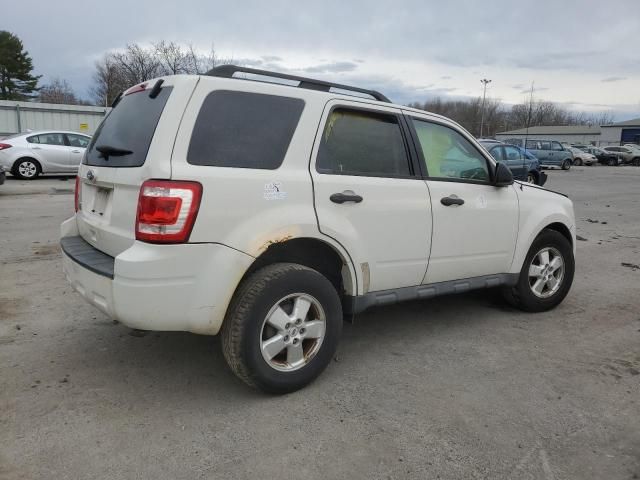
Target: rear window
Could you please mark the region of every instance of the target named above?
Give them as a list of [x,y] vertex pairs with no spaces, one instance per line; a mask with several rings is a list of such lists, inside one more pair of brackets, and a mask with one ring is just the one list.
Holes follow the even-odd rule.
[[197,118],[189,146],[187,160],[189,164],[208,166],[261,169],[276,169],[282,164],[304,107],[304,101],[300,99],[271,95],[220,90],[210,93],[204,101]]
[[[85,163],[94,166],[117,167],[138,167],[144,164],[153,135],[163,110],[172,91],[172,87],[163,87],[157,97],[150,99],[148,91],[142,91],[124,96],[103,121],[97,130],[90,143],[85,157]],[[106,155],[97,150],[103,147],[110,147],[116,151],[127,151],[132,153]]]

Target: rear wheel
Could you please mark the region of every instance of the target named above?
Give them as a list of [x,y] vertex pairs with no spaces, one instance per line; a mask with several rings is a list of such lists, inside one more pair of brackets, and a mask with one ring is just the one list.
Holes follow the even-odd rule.
[[607,165],[610,166],[617,166],[618,164],[618,159],[616,158],[609,158],[607,162]]
[[516,285],[503,290],[505,299],[512,305],[529,312],[539,312],[551,309],[558,305],[564,299],[572,285],[575,266],[572,248],[570,242],[560,233],[554,230],[545,229],[535,240],[530,248],[522,268]]
[[563,163],[562,164],[561,168],[564,170],[569,170],[571,166],[571,162],[569,159],[565,159]]
[[286,393],[300,389],[315,379],[328,365],[335,352],[341,332],[343,319],[340,299],[332,283],[319,272],[298,264],[280,263],[267,266],[254,273],[241,284],[232,301],[223,325],[222,335],[223,353],[232,371],[242,380],[249,385],[271,393]]
[[632,164],[635,166],[640,166],[640,157],[636,157],[632,160]]
[[13,175],[23,179],[29,180],[34,179],[41,173],[41,169],[40,165],[36,160],[29,158],[23,158],[16,161],[13,167],[12,171]]

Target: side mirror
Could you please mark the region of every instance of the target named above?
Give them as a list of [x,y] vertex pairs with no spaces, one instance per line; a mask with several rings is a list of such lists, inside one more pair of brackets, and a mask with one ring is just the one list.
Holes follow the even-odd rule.
[[501,163],[497,163],[495,173],[494,186],[499,187],[503,187],[511,185],[514,183],[513,175],[511,171],[505,164]]

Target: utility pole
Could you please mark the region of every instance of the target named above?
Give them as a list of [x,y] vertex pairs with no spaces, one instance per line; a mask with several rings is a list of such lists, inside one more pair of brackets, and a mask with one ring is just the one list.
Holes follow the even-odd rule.
[[484,122],[485,108],[486,90],[487,86],[492,80],[484,78],[480,81],[484,84],[483,95],[481,114],[480,137],[481,139],[483,135],[483,126]]

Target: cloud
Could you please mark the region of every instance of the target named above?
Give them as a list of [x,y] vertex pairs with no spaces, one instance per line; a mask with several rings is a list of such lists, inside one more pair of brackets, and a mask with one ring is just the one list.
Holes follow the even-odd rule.
[[452,77],[448,75],[443,76],[439,77],[443,80],[448,80],[452,79]]
[[622,81],[627,79],[627,77],[618,77],[614,76],[612,77],[608,77],[601,80],[601,82],[613,82]]
[[[533,91],[534,93],[539,92],[551,90],[547,87],[535,87],[534,85]],[[531,88],[527,88],[520,91],[521,94],[527,94],[531,93]]]
[[357,64],[353,62],[343,61],[338,61],[336,62],[326,63],[308,67],[303,68],[302,71],[309,73],[333,73],[352,72],[357,68]]

